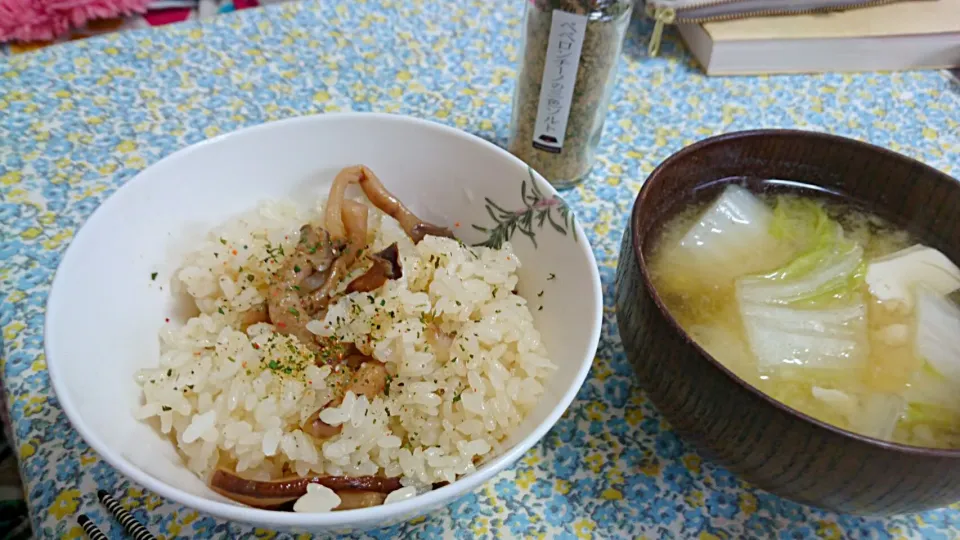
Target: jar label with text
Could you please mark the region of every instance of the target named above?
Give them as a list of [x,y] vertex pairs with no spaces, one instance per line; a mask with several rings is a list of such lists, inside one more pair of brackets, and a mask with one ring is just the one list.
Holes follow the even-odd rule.
[[543,73],[533,140],[533,147],[552,153],[558,153],[562,151],[567,123],[574,91],[584,37],[589,17],[554,9],[552,13],[552,21]]

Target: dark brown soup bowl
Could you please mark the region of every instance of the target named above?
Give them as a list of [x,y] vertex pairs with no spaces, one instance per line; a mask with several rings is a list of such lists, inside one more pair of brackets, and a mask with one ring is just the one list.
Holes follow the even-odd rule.
[[758,487],[794,501],[840,512],[860,514],[889,514],[922,511],[960,501],[960,450],[928,449],[895,444],[855,434],[813,419],[776,401],[741,380],[692,341],[666,309],[651,281],[647,264],[650,249],[664,221],[683,208],[683,202],[698,198],[719,180],[739,177],[795,181],[848,197],[852,201],[904,227],[955,261],[960,261],[960,183],[942,172],[896,153],[856,141],[819,133],[779,130],[762,130],[721,135],[690,146],[669,157],[649,176],[639,194],[622,244],[616,282],[617,319],[623,346],[648,397],[682,436],[696,445],[702,453]]

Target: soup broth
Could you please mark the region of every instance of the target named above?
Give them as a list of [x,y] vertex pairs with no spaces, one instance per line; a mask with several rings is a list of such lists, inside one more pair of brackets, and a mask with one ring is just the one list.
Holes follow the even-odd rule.
[[702,348],[742,379],[781,402],[819,420],[872,437],[925,447],[960,447],[960,383],[960,309],[955,300],[960,288],[960,270],[941,253],[922,244],[901,228],[840,199],[798,189],[748,189],[731,182],[712,201],[691,204],[661,228],[647,260],[652,281],[671,314]]

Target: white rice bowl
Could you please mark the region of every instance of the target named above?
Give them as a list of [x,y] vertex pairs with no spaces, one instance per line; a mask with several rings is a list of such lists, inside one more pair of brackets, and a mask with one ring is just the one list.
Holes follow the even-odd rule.
[[[464,452],[483,455],[474,472],[423,493],[417,463],[428,474],[440,475],[458,465],[427,452],[400,459],[398,449],[373,448],[359,457],[408,466],[415,484],[391,493],[388,504],[349,511],[319,512],[317,503],[329,504],[329,494],[315,486],[311,512],[279,512],[242,505],[213,490],[202,472],[212,467],[211,449],[225,465],[246,455],[242,477],[255,475],[282,461],[309,463],[314,457],[298,451],[296,436],[282,440],[299,412],[273,413],[281,425],[267,437],[255,409],[246,410],[246,394],[231,412],[229,394],[217,402],[230,372],[215,346],[212,353],[194,350],[196,340],[217,341],[228,317],[256,300],[234,272],[222,283],[208,262],[214,249],[222,249],[213,260],[237,271],[242,263],[218,241],[221,234],[233,246],[260,227],[282,237],[319,214],[316,201],[328,192],[333,178],[343,167],[363,162],[376,172],[394,195],[424,220],[451,228],[468,245],[488,240],[495,226],[490,203],[514,213],[549,212],[559,220],[558,195],[542,177],[504,150],[461,130],[410,117],[369,113],[342,113],[293,118],[241,130],[179,150],[129,179],[94,212],[77,233],[60,261],[45,308],[44,357],[58,406],[101,461],[77,474],[75,486],[138,486],[144,494],[127,502],[138,505],[157,496],[170,502],[163,511],[191,510],[236,524],[295,533],[342,533],[390,526],[438,510],[496,478],[513,481],[511,467],[537,444],[576,398],[596,354],[603,312],[599,271],[589,241],[579,225],[561,223],[564,230],[533,220],[531,234],[506,234],[522,266],[504,272],[528,302],[538,332],[524,331],[489,302],[482,308],[504,319],[485,318],[483,329],[502,329],[507,350],[541,351],[519,356],[522,364],[547,358],[534,342],[537,334],[556,368],[545,378],[498,360],[513,375],[504,382],[506,404],[514,406],[523,421],[512,430],[498,423],[498,414],[477,416],[468,387],[455,405],[446,390],[411,386],[404,395],[393,380],[388,400],[427,398],[415,411],[431,413],[432,393],[441,399],[434,417],[454,424],[453,439],[478,442]],[[149,390],[160,411],[146,409],[145,372],[172,363],[167,369],[178,373],[177,391],[163,396],[164,384]],[[499,366],[488,362],[477,370],[490,408]],[[325,457],[323,444],[313,444],[324,474],[351,460]],[[208,423],[235,422],[235,416],[248,418],[245,425],[213,434]],[[227,345],[249,350],[243,343],[262,338],[233,332]],[[520,400],[531,395],[529,378],[544,387],[533,408]],[[492,351],[498,338],[478,331],[477,346]],[[180,389],[180,383],[196,385],[202,372],[205,397]],[[440,290],[461,281],[440,278],[434,268],[432,285]],[[435,447],[457,448],[442,458],[462,455],[456,443],[438,438]],[[443,372],[446,384],[463,383],[463,372]],[[215,412],[185,432],[199,411],[209,407]],[[407,292],[421,284],[409,282],[419,270],[405,267]],[[195,285],[201,304],[189,294],[185,280]],[[273,399],[275,408],[291,406],[291,400]],[[444,317],[453,324],[456,312],[445,308]],[[460,423],[456,414],[484,421]],[[495,279],[498,270],[492,267],[482,280]],[[206,368],[190,375],[189,362]],[[360,449],[337,445],[352,456]],[[349,421],[340,441],[355,429]],[[250,212],[266,202],[267,213]],[[388,358],[391,371],[401,366]],[[237,525],[239,536],[251,530]]]
[[[247,311],[264,302],[270,279],[299,241],[299,228],[306,223],[322,223],[322,206],[306,211],[291,203],[270,202],[215,229],[174,275],[173,286],[193,298],[199,312],[183,325],[167,324],[161,332],[159,366],[140,370],[136,378],[145,399],[134,415],[149,422],[174,441],[188,468],[205,480],[220,465],[253,480],[274,480],[288,475],[381,476],[400,477],[403,484],[424,491],[437,482],[451,482],[474,471],[480,462],[499,451],[501,445],[543,395],[545,381],[554,370],[524,298],[514,293],[520,262],[508,242],[499,249],[469,247],[453,239],[429,236],[415,246],[393,219],[370,207],[367,252],[398,244],[403,275],[372,292],[340,295],[322,320],[311,320],[306,327],[314,334],[356,344],[360,351],[384,363],[390,378],[385,394],[371,400],[348,391],[341,404],[324,409],[319,419],[343,430],[327,440],[314,439],[300,428],[307,419],[330,402],[335,393],[328,380],[335,367],[316,362],[314,353],[267,322],[254,324],[243,330],[242,319]],[[352,275],[365,271],[358,261]]]

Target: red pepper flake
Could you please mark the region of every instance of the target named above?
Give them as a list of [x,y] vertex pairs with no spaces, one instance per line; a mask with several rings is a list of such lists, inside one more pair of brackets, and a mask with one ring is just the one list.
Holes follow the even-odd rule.
[[286,326],[287,325],[283,322],[281,321],[277,323],[277,327],[282,328]]
[[254,349],[259,350],[260,348],[259,344],[255,343],[252,344],[252,345]]
[[242,367],[245,368],[247,367],[247,362],[245,361],[242,363]]
[[170,319],[169,318],[165,318],[165,322],[168,323],[170,322]]
[[236,249],[234,249],[233,251],[232,249],[232,254],[236,256],[238,253]]
[[457,228],[459,228],[461,226],[460,222],[455,222],[454,226]]

